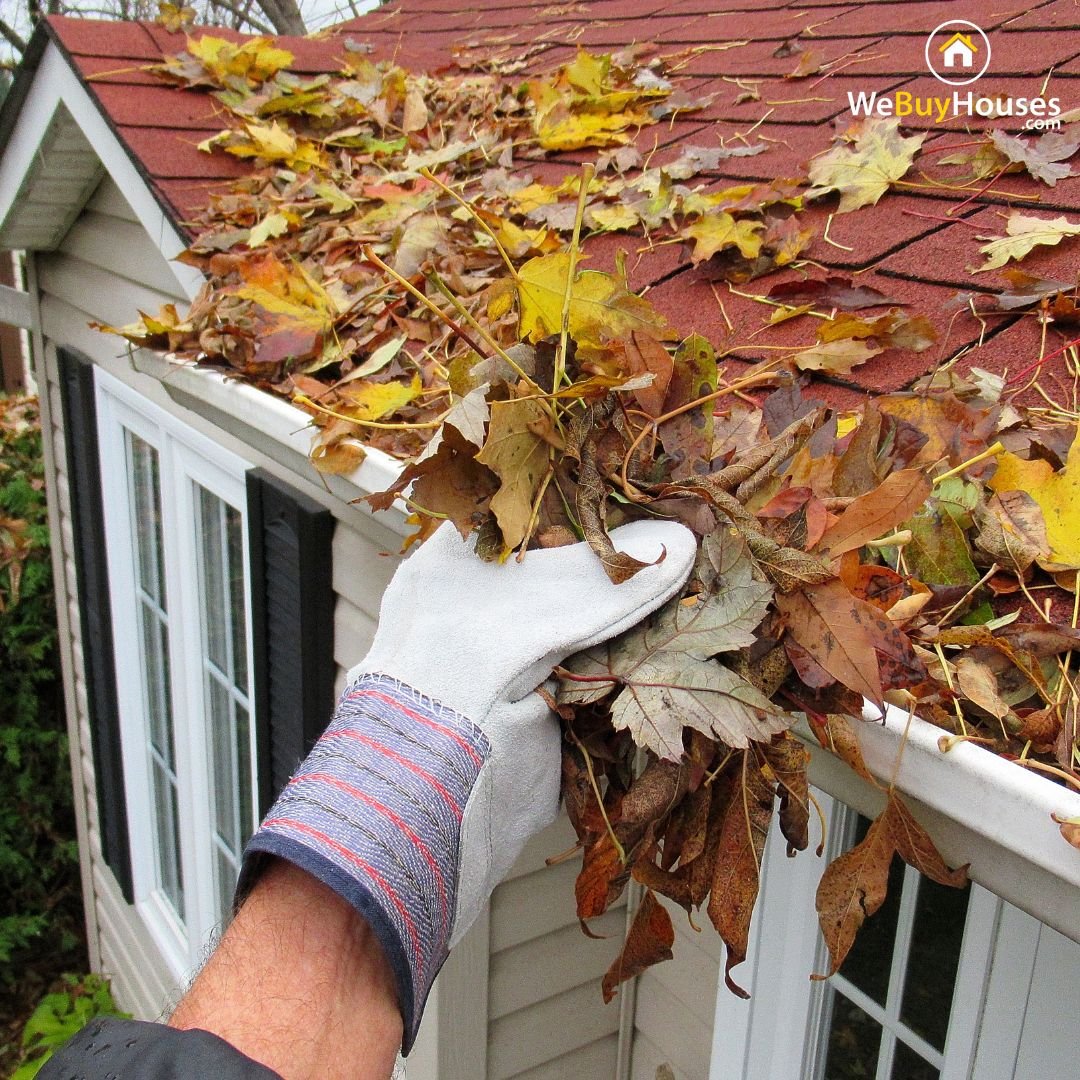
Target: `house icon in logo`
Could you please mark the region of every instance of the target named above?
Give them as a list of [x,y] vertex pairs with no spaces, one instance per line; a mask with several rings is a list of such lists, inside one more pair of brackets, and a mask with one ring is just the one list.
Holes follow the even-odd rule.
[[948,68],[955,68],[959,65],[965,68],[972,68],[975,54],[979,48],[974,42],[971,35],[957,32],[938,48],[943,55],[944,66]]

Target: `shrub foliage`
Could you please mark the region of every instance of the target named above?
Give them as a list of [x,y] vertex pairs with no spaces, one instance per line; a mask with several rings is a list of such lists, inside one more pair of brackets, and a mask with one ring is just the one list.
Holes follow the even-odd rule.
[[0,752],[4,781],[0,788],[0,902],[0,1007],[8,1025],[21,1016],[64,969],[86,967],[71,781],[59,669],[40,432],[36,399],[0,396],[0,653]]

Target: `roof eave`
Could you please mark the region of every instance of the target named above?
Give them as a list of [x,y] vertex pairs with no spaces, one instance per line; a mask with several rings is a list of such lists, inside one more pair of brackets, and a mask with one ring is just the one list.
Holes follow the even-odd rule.
[[[0,142],[0,247],[42,251],[56,248],[105,173],[112,174],[144,228],[166,259],[172,261],[188,244],[175,210],[161,195],[92,92],[52,27],[40,26],[32,39],[33,53],[24,59],[17,76],[18,96],[6,102],[2,114],[3,138]],[[190,298],[196,295],[204,280],[200,272],[192,267],[171,262],[179,285]]]

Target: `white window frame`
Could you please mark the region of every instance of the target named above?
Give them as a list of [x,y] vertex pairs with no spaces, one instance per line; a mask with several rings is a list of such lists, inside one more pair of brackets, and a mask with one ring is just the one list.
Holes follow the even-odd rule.
[[[203,674],[203,639],[195,483],[240,512],[245,598],[251,596],[245,479],[249,463],[187,425],[99,367],[95,371],[100,466],[105,522],[122,751],[135,906],[173,974],[182,980],[200,963],[222,922],[214,883],[209,744]],[[184,920],[181,924],[157,883],[154,832],[154,800],[147,748],[148,732],[143,700],[142,649],[135,622],[136,578],[125,429],[155,448],[158,455],[174,736],[179,808],[180,857],[184,891]],[[247,601],[247,702],[250,721],[250,786],[253,804],[257,801],[257,751],[253,712],[253,669],[250,605]],[[251,825],[257,824],[257,806],[253,805]]]
[[[752,996],[744,1002],[727,991],[720,976],[716,1001],[709,1080],[774,1080],[778,1077],[813,1077],[825,1051],[825,982],[810,982],[809,973],[827,970],[828,962],[815,911],[816,889],[825,865],[839,853],[856,810],[818,789],[813,792],[830,823],[824,859],[815,857],[813,836],[810,848],[790,860],[777,822],[767,844],[762,866],[760,900],[751,928],[747,959],[734,975]],[[1000,960],[1003,929],[1021,913],[973,882],[960,953],[947,1038],[940,1069],[941,1080],[968,1080],[986,1031],[986,1016],[1000,1012],[999,999],[1017,1001],[1025,975]],[[1014,1026],[1007,1032],[999,1029],[992,1033],[1001,1060],[1009,1061],[1009,1041],[1014,1060],[1021,1030]]]

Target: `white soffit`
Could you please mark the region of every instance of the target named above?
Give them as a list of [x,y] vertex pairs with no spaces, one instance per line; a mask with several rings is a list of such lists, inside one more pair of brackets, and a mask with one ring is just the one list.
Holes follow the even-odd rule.
[[197,269],[172,261],[186,246],[81,81],[54,42],[48,43],[0,162],[0,247],[30,250],[55,250],[105,173],[111,175],[149,236],[165,258],[185,294],[194,299],[204,279]]

